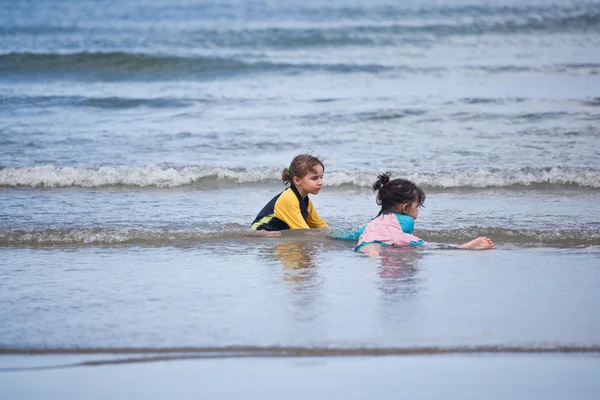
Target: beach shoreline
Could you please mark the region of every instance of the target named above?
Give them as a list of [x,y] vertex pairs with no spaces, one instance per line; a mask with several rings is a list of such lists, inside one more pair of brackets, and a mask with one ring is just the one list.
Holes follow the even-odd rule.
[[[254,399],[275,398],[333,398],[356,399],[379,398],[412,398],[429,399],[450,398],[527,399],[534,398],[557,399],[594,399],[600,389],[600,384],[596,378],[600,372],[599,355],[580,355],[483,354],[479,355],[390,356],[378,357],[261,358],[162,361],[158,362],[25,370],[0,373],[0,391],[5,399],[21,399],[40,398],[55,399],[72,397],[121,399],[135,397],[154,399],[169,397],[186,398],[201,396]],[[0,356],[0,365],[12,364],[24,367],[50,363],[57,365],[71,363],[82,356],[55,355],[51,356]]]

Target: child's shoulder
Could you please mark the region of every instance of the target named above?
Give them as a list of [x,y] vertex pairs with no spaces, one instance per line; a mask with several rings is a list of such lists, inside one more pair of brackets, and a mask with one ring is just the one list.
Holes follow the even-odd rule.
[[296,194],[294,190],[290,187],[288,187],[278,195],[278,197],[277,202],[278,206],[298,206],[299,202],[298,196]]
[[413,218],[407,215],[402,214],[398,213],[393,213],[397,219],[400,226],[403,232],[408,233],[412,233],[414,229],[415,221]]

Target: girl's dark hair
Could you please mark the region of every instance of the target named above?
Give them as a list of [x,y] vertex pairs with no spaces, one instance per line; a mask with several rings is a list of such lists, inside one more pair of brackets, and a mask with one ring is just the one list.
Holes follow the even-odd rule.
[[426,197],[424,191],[413,182],[405,179],[399,178],[390,180],[390,173],[386,171],[386,173],[378,175],[378,178],[372,186],[373,191],[377,194],[376,200],[377,204],[381,206],[381,209],[378,216],[385,212],[390,212],[397,204],[418,202],[418,207],[423,207]]
[[317,157],[307,154],[300,154],[293,159],[289,167],[284,169],[282,172],[282,180],[285,185],[292,182],[294,177],[303,178],[312,171],[313,171],[315,166],[319,165],[325,170],[323,162]]

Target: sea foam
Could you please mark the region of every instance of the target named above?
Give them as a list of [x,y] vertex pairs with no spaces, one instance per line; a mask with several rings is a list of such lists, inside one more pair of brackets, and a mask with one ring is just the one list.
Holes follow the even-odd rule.
[[[281,169],[270,167],[253,169],[191,166],[177,167],[161,167],[152,165],[144,167],[114,166],[93,168],[87,167],[59,167],[52,165],[27,167],[6,167],[0,170],[0,187],[30,187],[39,188],[128,186],[137,187],[162,187],[167,188],[198,184],[209,185],[218,181],[227,184],[277,182],[280,178]],[[575,186],[593,188],[600,188],[600,171],[592,168],[566,167],[535,168],[529,167],[516,169],[478,169],[459,171],[420,172],[396,173],[392,171],[392,178],[399,177],[407,178],[424,187],[435,188],[484,188],[544,185],[545,186]],[[324,185],[330,187],[370,187],[380,171],[358,171],[346,172],[332,171],[325,174]]]

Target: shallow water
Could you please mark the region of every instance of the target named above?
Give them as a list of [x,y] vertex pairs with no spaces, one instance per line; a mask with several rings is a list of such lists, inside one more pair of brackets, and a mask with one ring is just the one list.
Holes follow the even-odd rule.
[[[51,189],[13,188],[0,190],[0,200],[4,206],[1,220],[0,245],[12,247],[148,245],[153,246],[187,245],[192,246],[222,241],[223,246],[232,246],[226,240],[234,238],[251,243],[257,237],[247,230],[258,209],[284,187],[280,184],[255,184],[212,183],[174,188],[73,188]],[[600,220],[596,211],[600,198],[600,192],[592,189],[539,187],[535,188],[515,188],[434,190],[428,191],[425,208],[421,210],[416,226],[416,234],[431,242],[457,244],[479,235],[489,236],[499,244],[522,247],[537,247],[544,246],[576,248],[600,245]],[[330,230],[317,234],[324,239],[342,237],[368,222],[377,212],[373,193],[365,188],[325,188],[319,196],[313,196],[312,200],[319,213],[330,225]]]
[[381,259],[371,259],[354,254],[349,247],[312,238],[265,238],[252,241],[221,241],[183,248],[153,247],[50,249],[2,249],[2,259],[9,261],[2,271],[2,325],[0,332],[4,346],[18,348],[140,348],[252,346],[351,347],[484,346],[600,345],[597,335],[600,321],[592,306],[600,301],[598,286],[600,275],[598,248],[577,249],[499,249],[481,252],[444,250],[396,251],[385,254]]

